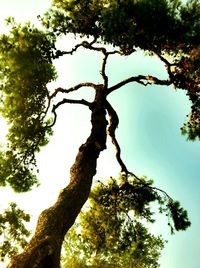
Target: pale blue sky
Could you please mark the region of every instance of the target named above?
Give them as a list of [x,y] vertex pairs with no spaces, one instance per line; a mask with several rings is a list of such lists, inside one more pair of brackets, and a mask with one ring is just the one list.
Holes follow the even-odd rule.
[[[162,218],[158,218],[158,223],[151,229],[155,232],[163,234],[169,241],[164,250],[160,260],[161,268],[200,268],[200,240],[199,235],[200,211],[199,207],[200,201],[199,189],[200,185],[200,167],[199,163],[200,157],[200,142],[188,142],[180,133],[180,129],[190,108],[190,104],[183,91],[176,91],[171,87],[163,87],[159,86],[145,87],[135,84],[131,84],[110,95],[109,99],[118,112],[120,120],[120,124],[117,133],[121,145],[122,155],[129,169],[138,175],[145,175],[149,178],[153,178],[156,186],[160,187],[168,192],[173,198],[178,199],[188,211],[192,226],[188,231],[179,233],[170,237],[170,232],[167,228],[167,222]],[[27,209],[36,216],[41,210],[50,205],[55,201],[60,188],[65,186],[69,172],[69,168],[74,161],[77,150],[81,143],[85,141],[90,130],[90,114],[85,107],[76,106],[74,107],[69,105],[59,109],[60,114],[52,141],[41,153],[38,157],[42,186],[33,193],[12,197],[19,202],[21,206]],[[76,83],[88,81],[101,82],[101,78],[99,72],[101,55],[89,52],[80,51],[73,57],[67,56],[61,61],[56,62],[60,79],[50,87],[58,86],[67,87]],[[156,59],[143,56],[141,52],[134,56],[122,58],[114,55],[109,61],[107,70],[110,77],[110,84],[114,83],[133,74],[152,74],[161,77],[165,76],[163,65]],[[50,0],[0,0],[0,30],[3,31],[2,18],[10,15],[15,17],[19,20],[31,20],[44,11],[50,4]],[[118,166],[115,160],[111,143],[109,142],[108,150],[103,152],[98,162],[98,172],[97,177],[103,177],[117,174]],[[90,99],[91,90],[81,89],[81,98],[85,96]],[[4,196],[11,195],[11,190],[2,190]],[[71,45],[71,38],[67,42],[63,41],[62,45]],[[5,198],[0,203],[5,204]],[[25,201],[28,196],[29,202]]]

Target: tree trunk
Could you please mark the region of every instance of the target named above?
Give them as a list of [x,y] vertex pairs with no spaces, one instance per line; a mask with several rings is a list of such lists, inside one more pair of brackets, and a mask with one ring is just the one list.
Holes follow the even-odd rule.
[[100,152],[106,148],[106,130],[107,126],[105,104],[105,96],[102,88],[98,87],[96,90],[96,94],[95,99],[90,108],[92,112],[91,119],[92,126],[91,133],[87,140],[79,149],[75,162],[71,168],[70,173],[70,184],[60,192],[57,202],[51,207],[45,210],[40,214],[34,236],[25,248],[24,252],[12,258],[10,263],[7,268],[60,268],[60,256],[62,244],[66,233],[73,224],[81,209],[87,199],[90,192],[93,177],[96,173],[96,165]]

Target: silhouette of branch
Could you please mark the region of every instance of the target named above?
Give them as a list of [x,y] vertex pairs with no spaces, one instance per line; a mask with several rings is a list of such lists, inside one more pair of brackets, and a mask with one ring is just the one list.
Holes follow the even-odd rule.
[[136,76],[130,77],[120,82],[109,88],[108,87],[107,94],[107,95],[116,90],[130,83],[135,82],[139,83],[145,86],[154,84],[159,85],[164,85],[168,86],[172,84],[172,81],[170,80],[162,80],[156,77],[148,75],[147,76],[143,75],[140,75]]
[[119,123],[119,119],[117,114],[116,112],[108,101],[106,103],[106,109],[108,113],[110,118],[109,122],[108,133],[110,136],[115,147],[116,151],[116,158],[121,168],[121,172],[127,174],[129,173],[122,159],[121,158],[121,149],[115,135],[116,128],[117,128]]
[[175,63],[171,63],[165,58],[161,55],[155,52],[154,52],[158,57],[165,65],[170,79],[173,83],[174,77],[174,76],[171,70],[171,67],[176,66],[178,65]]
[[54,119],[51,125],[47,126],[49,128],[53,127],[55,125],[57,118],[57,116],[56,109],[60,106],[66,103],[73,104],[80,104],[90,107],[91,103],[83,99],[79,100],[70,99],[66,99],[64,98],[63,100],[54,105],[53,106],[52,112],[54,115]]
[[81,104],[89,107],[91,104],[91,103],[83,99],[79,100],[69,99],[64,98],[63,100],[59,102],[55,105],[53,106],[53,110],[55,110],[60,106],[63,104],[67,103],[74,104]]
[[80,83],[68,89],[65,89],[60,87],[56,89],[55,90],[53,94],[52,95],[51,94],[49,98],[51,99],[55,97],[58,93],[69,93],[77,90],[83,87],[91,87],[95,89],[97,88],[97,85],[93,83],[89,82],[82,82],[84,83]]
[[57,49],[55,54],[53,55],[53,59],[56,59],[62,56],[67,55],[74,55],[72,54],[78,50],[78,48],[83,47],[85,47],[85,44],[89,45],[87,46],[91,46],[96,42],[96,38],[94,38],[94,40],[92,42],[84,41],[78,44],[73,48],[69,51],[64,51]]

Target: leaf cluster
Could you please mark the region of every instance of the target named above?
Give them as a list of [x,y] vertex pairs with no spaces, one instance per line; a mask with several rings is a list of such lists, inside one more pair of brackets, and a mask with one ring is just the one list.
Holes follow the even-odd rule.
[[92,192],[92,198],[97,199],[99,203],[110,210],[112,209],[116,211],[122,207],[124,213],[126,214],[130,211],[133,211],[136,218],[144,219],[151,223],[155,221],[154,217],[154,213],[152,210],[152,203],[157,203],[159,212],[164,213],[168,218],[168,224],[171,228],[171,232],[174,233],[174,231],[186,230],[191,224],[188,218],[187,211],[181,207],[179,202],[172,199],[167,193],[160,189],[153,186],[153,181],[151,180],[147,181],[146,177],[136,178],[130,175],[128,180],[124,182],[122,177],[121,181],[110,178],[108,184],[98,188],[97,195],[95,195],[95,188]]
[[176,69],[176,72],[179,77],[179,83],[178,87],[183,88],[187,90],[187,94],[192,104],[191,107],[191,112],[186,123],[183,126],[182,130],[182,134],[186,134],[187,135],[189,140],[191,140],[200,139],[200,77],[200,44],[199,46],[191,51],[189,56],[187,57],[183,57],[178,66]]
[[6,209],[3,214],[0,215],[0,257],[2,262],[6,258],[10,258],[24,248],[27,242],[26,239],[30,234],[25,225],[25,223],[30,221],[30,217],[28,213],[27,215],[23,210],[19,209],[15,203],[10,203],[9,208]]
[[152,220],[153,222],[151,209],[150,207],[150,203],[156,200],[157,196],[155,192],[150,187],[153,181],[145,182],[145,177],[139,181],[130,179],[131,183],[127,181],[123,183],[123,181],[119,183],[116,179],[110,178],[107,185],[101,187],[97,190],[97,194],[95,196],[95,188],[92,193],[92,197],[94,200],[97,199],[99,203],[106,207],[110,209],[123,209],[125,214],[129,211],[133,210],[135,215],[139,217],[144,218],[151,222]]

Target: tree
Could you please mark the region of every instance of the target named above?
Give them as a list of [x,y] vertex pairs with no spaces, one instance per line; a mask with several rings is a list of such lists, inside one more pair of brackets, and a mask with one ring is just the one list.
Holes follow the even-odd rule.
[[[108,101],[108,97],[115,91],[130,83],[137,83],[147,86],[154,85],[173,86],[185,91],[191,101],[191,112],[187,121],[182,128],[182,133],[192,140],[200,138],[199,105],[199,92],[200,18],[200,5],[198,0],[189,0],[184,6],[180,1],[156,0],[121,1],[113,0],[78,0],[54,0],[52,7],[40,20],[43,25],[43,30],[37,29],[29,23],[22,25],[16,23],[13,19],[9,18],[8,23],[11,28],[10,32],[1,36],[0,41],[1,112],[9,124],[8,142],[1,151],[0,168],[0,186],[10,185],[16,192],[30,191],[33,186],[38,184],[35,154],[48,142],[57,118],[57,109],[62,105],[70,103],[84,105],[91,111],[91,132],[85,143],[80,146],[75,162],[70,171],[70,183],[61,191],[55,204],[41,213],[34,236],[21,254],[14,257],[8,267],[59,267],[61,246],[66,233],[73,224],[82,207],[88,198],[92,184],[92,180],[96,172],[96,166],[99,155],[106,147],[107,133],[111,136],[114,145],[116,149],[116,157],[119,163],[124,179],[124,186],[131,191],[135,189],[129,181],[130,175],[140,182],[141,178],[128,171],[120,155],[120,147],[116,138],[115,133],[119,120],[116,112]],[[101,70],[102,84],[87,82],[80,83],[68,89],[58,88],[53,91],[49,90],[47,84],[51,81],[56,79],[56,71],[53,64],[55,60],[67,54],[73,55],[80,47],[103,55]],[[114,54],[128,56],[140,49],[151,55],[156,56],[165,64],[168,75],[168,79],[163,79],[150,75],[144,75],[132,76],[111,86],[106,70],[108,58]],[[188,220],[186,211],[182,209],[178,203],[168,196],[165,201],[168,208],[176,230],[185,230],[190,224]],[[94,90],[95,96],[93,101],[89,102],[83,99],[75,99],[65,98],[61,101],[56,98],[60,93],[68,94],[84,87],[88,87]],[[69,51],[57,49],[56,42],[61,37],[72,33],[81,38],[80,42]],[[140,199],[139,213],[143,213],[144,204],[150,197],[154,201],[159,200],[159,195],[153,198],[151,194],[146,196],[147,200]],[[144,181],[140,186],[141,191],[154,187]]]
[[[140,202],[135,195],[134,203],[130,203],[131,196],[131,192],[122,189],[122,184],[119,184],[120,179],[116,180],[110,178],[106,184],[97,182],[93,188],[89,198],[89,203],[80,214],[75,224],[70,230],[66,237],[64,244],[63,267],[143,267],[154,268],[159,267],[158,260],[161,251],[164,246],[164,240],[160,237],[156,237],[150,234],[147,229],[140,222],[141,218],[144,219],[147,214],[142,217],[137,214],[137,207]],[[145,210],[150,210],[149,203]],[[153,217],[147,219],[153,222]]]

